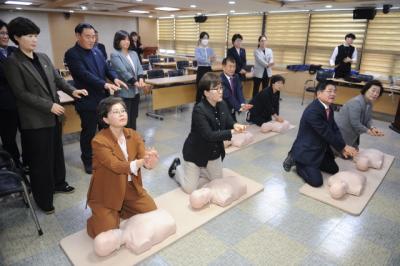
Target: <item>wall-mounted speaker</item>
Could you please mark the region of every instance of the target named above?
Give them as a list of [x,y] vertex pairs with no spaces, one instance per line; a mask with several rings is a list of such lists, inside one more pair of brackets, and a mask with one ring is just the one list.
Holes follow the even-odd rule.
[[366,19],[373,20],[376,14],[376,9],[374,8],[357,8],[353,10],[353,19]]
[[203,15],[198,15],[200,16],[195,16],[194,19],[196,23],[203,23],[207,20],[207,16]]
[[65,19],[69,19],[71,15],[71,13],[67,12],[63,12],[64,17]]

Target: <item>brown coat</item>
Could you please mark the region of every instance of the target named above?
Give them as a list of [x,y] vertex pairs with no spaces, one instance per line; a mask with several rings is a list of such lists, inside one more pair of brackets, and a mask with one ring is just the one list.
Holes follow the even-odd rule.
[[138,172],[138,177],[131,174],[130,167],[130,162],[136,159],[140,159],[144,158],[145,152],[144,142],[140,135],[135,131],[127,128],[122,129],[126,139],[128,155],[128,160],[126,160],[116,138],[109,128],[100,131],[92,140],[93,156],[93,173],[87,196],[87,201],[94,201],[103,205],[104,207],[119,211],[122,207],[127,186],[127,178],[130,173],[133,182],[140,184],[142,188],[142,182],[140,168]]

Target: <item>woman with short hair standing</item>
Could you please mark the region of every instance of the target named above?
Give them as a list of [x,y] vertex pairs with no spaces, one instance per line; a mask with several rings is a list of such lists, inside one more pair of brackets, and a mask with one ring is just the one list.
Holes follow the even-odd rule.
[[76,98],[88,95],[86,90],[77,90],[66,82],[59,74],[46,54],[34,52],[36,48],[40,29],[31,20],[18,16],[9,23],[8,27],[10,39],[18,45],[18,49],[6,61],[5,73],[16,99],[17,107],[21,124],[21,135],[24,155],[27,159],[32,190],[35,201],[40,208],[48,214],[54,213],[53,198],[54,193],[72,193],[75,189],[65,181],[66,172],[64,158],[62,139],[62,130],[61,121],[65,111],[64,107],[60,105],[60,100],[57,92],[58,88]]

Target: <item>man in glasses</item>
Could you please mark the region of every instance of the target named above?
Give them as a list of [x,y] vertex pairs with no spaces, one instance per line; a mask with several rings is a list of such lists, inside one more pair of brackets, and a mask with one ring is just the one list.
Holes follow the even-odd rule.
[[298,174],[305,182],[314,187],[322,187],[323,181],[321,170],[330,174],[336,174],[339,170],[337,163],[336,165],[334,154],[331,148],[332,147],[336,150],[341,152],[345,158],[355,156],[357,153],[356,149],[350,146],[346,145],[344,141],[337,125],[334,119],[334,113],[331,104],[335,101],[336,93],[336,86],[330,81],[317,85],[317,98],[305,109],[301,118],[298,134],[290,152],[282,165],[286,171],[290,171],[291,167],[295,165]]

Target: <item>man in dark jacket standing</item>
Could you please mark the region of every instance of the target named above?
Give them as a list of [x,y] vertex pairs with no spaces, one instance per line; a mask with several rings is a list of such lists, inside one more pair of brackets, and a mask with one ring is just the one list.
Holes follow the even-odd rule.
[[4,64],[6,60],[17,48],[12,46],[8,46],[9,40],[7,25],[4,21],[0,20],[0,126],[0,135],[3,146],[6,151],[11,154],[12,158],[18,166],[20,163],[20,153],[16,141],[16,137],[18,126],[18,116],[17,109],[14,96],[8,83],[4,73]]
[[[89,174],[92,172],[92,154],[91,141],[95,135],[98,124],[96,109],[99,102],[110,94],[112,94],[122,86],[127,88],[126,84],[117,79],[116,73],[109,68],[101,51],[95,47],[95,31],[92,25],[85,23],[79,23],[75,29],[75,34],[77,39],[77,43],[65,53],[65,60],[67,64],[74,81],[74,87],[81,89],[86,89],[89,95],[75,102],[75,107],[80,117],[82,130],[80,136],[81,158],[85,168],[85,172]],[[107,79],[114,82],[113,83],[107,82]]]

